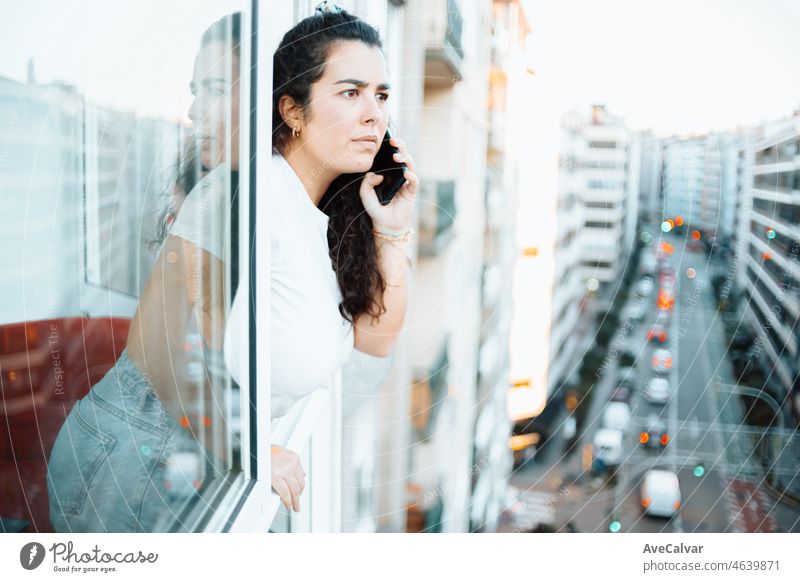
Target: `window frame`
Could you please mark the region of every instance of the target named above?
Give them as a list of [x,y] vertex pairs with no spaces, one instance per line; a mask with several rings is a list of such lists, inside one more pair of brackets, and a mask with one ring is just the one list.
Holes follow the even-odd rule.
[[[247,325],[237,331],[241,334],[239,345],[249,347],[238,354],[240,375],[241,445],[242,470],[232,481],[219,505],[201,531],[208,532],[236,532],[269,531],[268,509],[271,499],[270,435],[272,431],[269,381],[259,383],[258,378],[270,378],[270,353],[268,341],[259,341],[256,329],[269,329],[270,299],[270,249],[268,231],[266,196],[257,197],[257,193],[266,182],[267,163],[259,163],[268,160],[272,150],[271,137],[272,102],[271,91],[258,90],[262,87],[271,87],[272,71],[271,37],[276,33],[268,20],[268,12],[259,0],[250,0],[242,9],[242,32],[239,69],[250,73],[240,77],[240,117],[239,148],[241,160],[248,160],[246,171],[240,171],[239,238],[239,293],[245,293],[248,309]],[[251,233],[262,232],[251,241]]]

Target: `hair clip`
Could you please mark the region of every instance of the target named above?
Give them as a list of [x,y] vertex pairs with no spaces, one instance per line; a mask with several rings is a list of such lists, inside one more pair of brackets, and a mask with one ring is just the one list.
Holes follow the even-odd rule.
[[324,0],[317,5],[315,9],[315,15],[334,14],[340,13],[344,10],[334,3],[327,0]]

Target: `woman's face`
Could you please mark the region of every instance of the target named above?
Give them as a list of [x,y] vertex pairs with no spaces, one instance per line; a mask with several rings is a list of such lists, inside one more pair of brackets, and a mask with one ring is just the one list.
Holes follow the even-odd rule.
[[188,113],[200,151],[201,160],[204,167],[211,169],[223,162],[228,162],[232,170],[238,170],[239,155],[238,148],[239,108],[239,64],[238,53],[232,53],[229,42],[216,41],[203,46],[197,56],[195,62],[191,87],[194,99]]
[[310,111],[304,120],[301,137],[303,148],[306,154],[325,166],[338,173],[366,172],[371,167],[387,128],[389,120],[388,109],[386,103],[390,93],[385,59],[381,50],[358,41],[344,41],[335,46],[327,59],[323,76],[312,85]]

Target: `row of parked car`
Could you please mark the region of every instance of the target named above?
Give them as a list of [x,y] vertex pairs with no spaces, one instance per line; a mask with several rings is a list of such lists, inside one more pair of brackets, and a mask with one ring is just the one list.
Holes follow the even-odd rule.
[[[618,371],[616,384],[610,395],[602,414],[601,428],[596,431],[593,441],[593,454],[595,462],[601,468],[616,468],[621,463],[624,447],[624,440],[627,435],[631,415],[630,402],[635,389],[636,377],[635,367],[625,366]],[[636,360],[630,353],[625,353],[621,356],[623,361],[628,362]]]
[[[630,401],[635,385],[634,369],[630,367],[622,367],[619,373],[616,386],[612,392],[604,409],[601,422],[601,428],[596,431],[593,442],[593,455],[597,469],[618,467],[623,461],[625,439],[629,437],[631,412]],[[681,507],[681,496],[678,478],[674,472],[666,469],[655,468],[647,471],[643,476],[640,487],[640,502],[643,513],[652,516],[669,518],[674,516]],[[671,442],[665,422],[655,413],[650,413],[638,437],[639,445],[650,451],[662,451]],[[667,378],[655,377],[648,382],[643,393],[664,402],[668,401],[668,396],[653,396],[660,390],[668,390],[662,383]]]
[[[672,396],[669,374],[673,366],[673,352],[666,347],[675,299],[675,271],[669,266],[667,258],[662,256],[658,262],[658,287],[652,274],[648,273],[642,278],[637,286],[638,301],[634,301],[626,309],[624,316],[631,321],[641,324],[648,310],[644,306],[650,303],[653,292],[658,288],[658,294],[655,300],[656,318],[645,334],[647,342],[658,345],[652,354],[650,361],[651,375],[642,388],[642,398],[653,404],[666,405]],[[632,354],[623,352],[616,384],[603,411],[602,426],[595,434],[593,445],[594,458],[599,465],[614,468],[622,462],[625,438],[629,438],[629,429],[631,412],[630,403],[637,383],[635,369],[631,366],[637,358]],[[642,510],[645,514],[667,517],[673,516],[680,507],[681,500],[678,479],[674,472],[662,469],[651,469],[644,474],[640,489]],[[665,422],[653,411],[647,417],[638,437],[638,445],[652,451],[660,451],[669,445],[670,439]]]

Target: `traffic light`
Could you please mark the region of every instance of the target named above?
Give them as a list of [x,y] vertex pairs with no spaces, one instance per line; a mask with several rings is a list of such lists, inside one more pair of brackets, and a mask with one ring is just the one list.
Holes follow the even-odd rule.
[[703,463],[700,463],[696,465],[694,469],[694,473],[695,477],[700,478],[704,475],[705,471],[705,469]]
[[610,523],[608,528],[610,532],[615,533],[619,532],[621,529],[621,523],[620,521],[615,519]]

